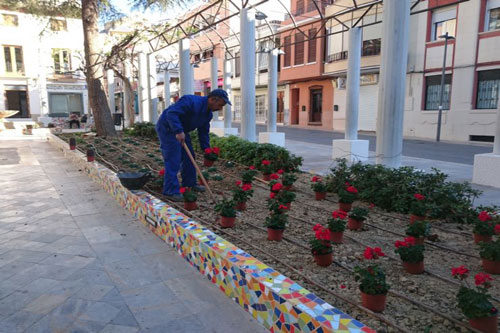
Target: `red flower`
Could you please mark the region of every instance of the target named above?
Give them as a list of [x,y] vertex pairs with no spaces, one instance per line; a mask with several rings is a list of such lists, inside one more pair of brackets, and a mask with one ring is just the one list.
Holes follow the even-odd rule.
[[341,289],[345,289],[347,287],[343,284],[341,285],[340,286]]
[[480,221],[485,222],[492,219],[492,218],[487,211],[482,211],[479,215],[478,217]]
[[281,190],[283,187],[284,186],[280,183],[277,183],[273,185],[271,189],[273,192],[277,192]]
[[407,243],[403,241],[397,240],[394,245],[395,245],[396,248],[404,247],[408,247],[408,244]]
[[348,188],[347,186],[347,191],[353,193],[358,193],[358,190],[353,186],[349,186]]
[[279,175],[277,174],[271,174],[270,177],[272,179],[279,179]]
[[276,172],[279,174],[283,174],[284,172],[284,170],[282,169],[280,169]]
[[370,260],[370,259],[374,259],[374,254],[371,248],[370,247],[366,247],[368,248],[365,248],[364,254],[364,258]]
[[270,161],[268,160],[262,160],[261,164],[262,162],[262,165],[270,165]]
[[254,167],[253,165],[249,167],[250,170],[254,170],[255,169],[255,165]]
[[221,150],[217,147],[213,147],[212,149],[215,154],[219,155],[220,151]]
[[382,257],[386,255],[382,252],[380,247],[376,247],[372,249],[374,250],[374,251],[378,256]]
[[415,245],[415,241],[416,241],[414,237],[412,236],[407,236],[409,237],[405,237],[404,241],[409,245],[407,246],[413,246]]
[[337,211],[332,212],[332,217],[334,218],[345,219],[347,216],[347,212],[340,210],[335,210]]
[[275,198],[276,194],[277,193],[271,192],[270,194],[270,198],[273,199]]
[[181,187],[179,191],[180,191],[181,194],[184,194],[187,190],[187,188],[185,187]]
[[494,280],[488,274],[484,273],[479,273],[475,275],[475,285],[478,286],[483,285],[484,283],[484,287],[488,288],[489,286],[489,281],[490,281]]
[[329,242],[327,244],[323,244],[328,246],[330,245],[329,243],[331,239],[331,233],[329,229],[327,228],[322,227],[320,224],[318,224],[312,229],[315,230],[315,235],[316,239]]
[[235,184],[237,185],[235,186],[240,186],[242,182],[239,180],[238,181],[237,180]]
[[210,148],[205,148],[204,151],[206,154],[210,154],[212,151],[212,149]]
[[500,224],[496,224],[494,230],[495,234],[499,235],[500,233]]
[[373,203],[370,203],[369,208],[373,208],[377,206]]
[[164,176],[165,174],[165,169],[163,168],[159,171],[158,175],[159,173],[159,176]]
[[385,256],[386,255],[382,252],[380,247],[370,248],[371,247],[366,247],[364,253],[364,258],[367,259],[376,259],[379,257]]
[[316,231],[321,229],[322,228],[321,224],[317,223],[319,224],[317,224],[313,227],[313,231]]
[[245,184],[242,186],[242,190],[244,191],[248,191],[252,189],[252,185],[250,184]]
[[460,277],[465,278],[468,276],[469,271],[467,268],[462,265],[461,266],[452,268],[452,276],[456,277]]
[[316,182],[321,181],[321,178],[317,176],[313,176],[311,180],[312,182]]
[[414,193],[414,198],[419,201],[423,200],[426,198],[421,194],[417,194],[419,193],[415,194]]
[[278,208],[278,209],[282,210],[280,209],[285,210],[289,209],[288,208],[287,206],[280,204]]

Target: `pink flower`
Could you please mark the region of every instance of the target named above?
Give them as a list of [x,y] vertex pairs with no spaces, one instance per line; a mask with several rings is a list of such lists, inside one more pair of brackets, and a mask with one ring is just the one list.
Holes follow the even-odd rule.
[[484,287],[488,288],[489,286],[489,281],[491,281],[493,280],[490,275],[489,275],[485,273],[479,273],[475,275],[475,285],[477,286],[484,285]]
[[487,211],[482,211],[479,215],[478,217],[480,221],[485,222],[492,219],[492,218]]
[[274,180],[279,179],[279,175],[277,174],[271,174],[270,177],[272,179],[276,179]]
[[248,191],[252,189],[252,185],[250,184],[243,184],[242,189],[244,191]]
[[242,182],[239,180],[238,181],[237,180],[235,184],[237,185],[235,186],[240,186]]
[[452,268],[452,276],[456,277],[460,277],[465,278],[468,276],[469,271],[467,268],[462,265],[461,266]]
[[206,154],[210,154],[212,151],[212,149],[210,148],[205,148],[204,151]]
[[270,194],[270,198],[273,199],[275,198],[276,194],[277,193],[271,192]]
[[271,189],[273,192],[277,192],[281,190],[283,187],[284,186],[280,183],[277,183],[273,185]]
[[251,170],[255,170],[255,165],[254,167],[253,165],[248,168]]
[[414,193],[414,198],[419,201],[423,200],[426,198],[421,194],[417,194],[419,193],[415,194]]
[[268,160],[262,160],[261,164],[262,162],[262,165],[270,165],[270,161]]
[[321,178],[317,176],[313,176],[311,179],[312,182],[316,182],[321,181]]
[[159,173],[159,176],[164,176],[165,174],[165,169],[163,168],[159,171],[158,175]]
[[280,169],[276,172],[279,174],[283,174],[284,172],[284,170],[282,169]]
[[221,150],[217,147],[213,147],[212,149],[215,154],[218,155],[219,155],[220,151]]
[[187,191],[186,187],[181,187],[179,191],[180,191],[181,194],[183,194]]
[[358,193],[358,190],[353,186],[349,186],[347,189],[348,192],[353,193]]

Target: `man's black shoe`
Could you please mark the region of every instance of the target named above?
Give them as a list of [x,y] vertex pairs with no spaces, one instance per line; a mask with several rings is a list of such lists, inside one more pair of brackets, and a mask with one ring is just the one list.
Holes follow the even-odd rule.
[[196,192],[205,192],[206,190],[206,188],[204,186],[200,185],[196,185],[192,187],[192,190]]
[[165,195],[166,198],[172,201],[179,202],[185,201],[184,200],[184,199],[182,195],[178,194],[173,194],[175,195]]

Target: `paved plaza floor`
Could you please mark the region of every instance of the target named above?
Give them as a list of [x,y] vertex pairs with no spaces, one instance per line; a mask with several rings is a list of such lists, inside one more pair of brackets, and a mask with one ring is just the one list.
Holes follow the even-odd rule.
[[172,249],[116,203],[113,199],[48,143],[43,141],[0,141],[0,332],[263,332],[267,330],[192,267]]

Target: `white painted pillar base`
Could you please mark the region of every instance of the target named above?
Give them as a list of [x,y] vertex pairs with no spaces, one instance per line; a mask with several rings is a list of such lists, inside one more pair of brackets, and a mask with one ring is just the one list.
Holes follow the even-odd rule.
[[491,153],[484,154],[477,154],[474,156],[473,177],[472,182],[476,184],[490,186],[500,188],[500,177],[498,177],[498,170],[500,170],[500,155]]
[[222,127],[216,128],[211,127],[210,132],[215,134],[220,137],[227,137],[233,135],[238,136],[238,129],[236,128],[226,128]]
[[285,147],[285,133],[279,132],[261,132],[259,133],[258,142],[261,143],[268,143],[276,145],[281,147]]
[[344,158],[350,162],[359,161],[367,161],[369,154],[369,140],[345,140],[341,139],[339,140],[333,140],[332,144],[333,146],[333,153],[332,155],[333,159]]

